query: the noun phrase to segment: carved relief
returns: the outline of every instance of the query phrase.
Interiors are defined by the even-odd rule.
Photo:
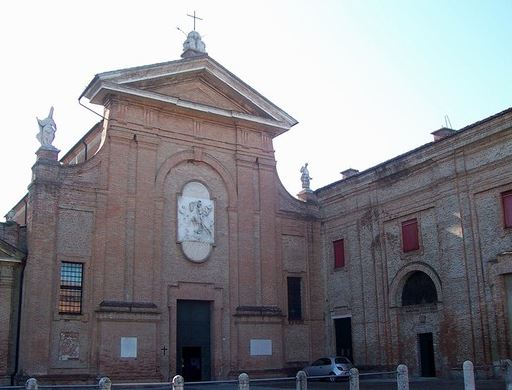
[[[79,360],[79,345],[80,347],[79,338],[79,332],[60,332],[59,349],[59,360]]]
[[[178,241],[189,241],[209,243],[212,244],[214,241],[213,233],[214,225],[213,202],[209,199],[202,199],[198,198],[181,196],[178,201],[178,219],[179,223],[178,230]]]
[[[214,220],[215,216],[214,209],[214,203],[210,196],[206,187],[202,184],[198,182],[189,182],[184,186],[182,194],[178,196],[177,209],[177,238],[182,247],[184,253],[187,258],[192,261],[199,262],[205,261],[209,255],[214,244]]]

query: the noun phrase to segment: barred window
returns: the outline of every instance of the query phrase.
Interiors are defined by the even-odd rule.
[[[61,262],[61,269],[60,293],[59,304],[59,314],[81,314],[82,308],[82,293],[83,271],[83,264],[81,263]]]

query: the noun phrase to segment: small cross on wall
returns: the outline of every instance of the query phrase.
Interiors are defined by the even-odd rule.
[[[163,353],[164,357],[166,355],[166,351],[169,350],[165,347],[167,346],[163,346],[161,349]]]

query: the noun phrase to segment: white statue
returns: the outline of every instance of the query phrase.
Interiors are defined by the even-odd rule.
[[[302,188],[308,190],[310,189],[310,182],[312,179],[309,174],[308,168],[308,163],[304,163],[306,164],[300,169],[301,175]]]
[[[183,44],[183,51],[185,52],[188,50],[193,50],[197,52],[205,53],[205,45],[203,42],[199,33],[195,31],[191,31],[188,35],[186,40]]]
[[[6,217],[6,221],[13,221],[14,219],[15,213],[14,209],[12,209],[6,214],[5,219]]]
[[[52,143],[55,137],[55,133],[57,128],[55,121],[53,119],[53,112],[55,108],[51,107],[48,117],[42,120],[36,117],[39,127],[39,132],[36,136],[40,143],[43,148],[55,149]]]

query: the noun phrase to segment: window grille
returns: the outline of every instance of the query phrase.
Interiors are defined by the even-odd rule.
[[[59,300],[59,314],[81,314],[82,308],[82,294],[83,272],[83,264],[79,263],[62,262],[61,267],[60,297]]]

